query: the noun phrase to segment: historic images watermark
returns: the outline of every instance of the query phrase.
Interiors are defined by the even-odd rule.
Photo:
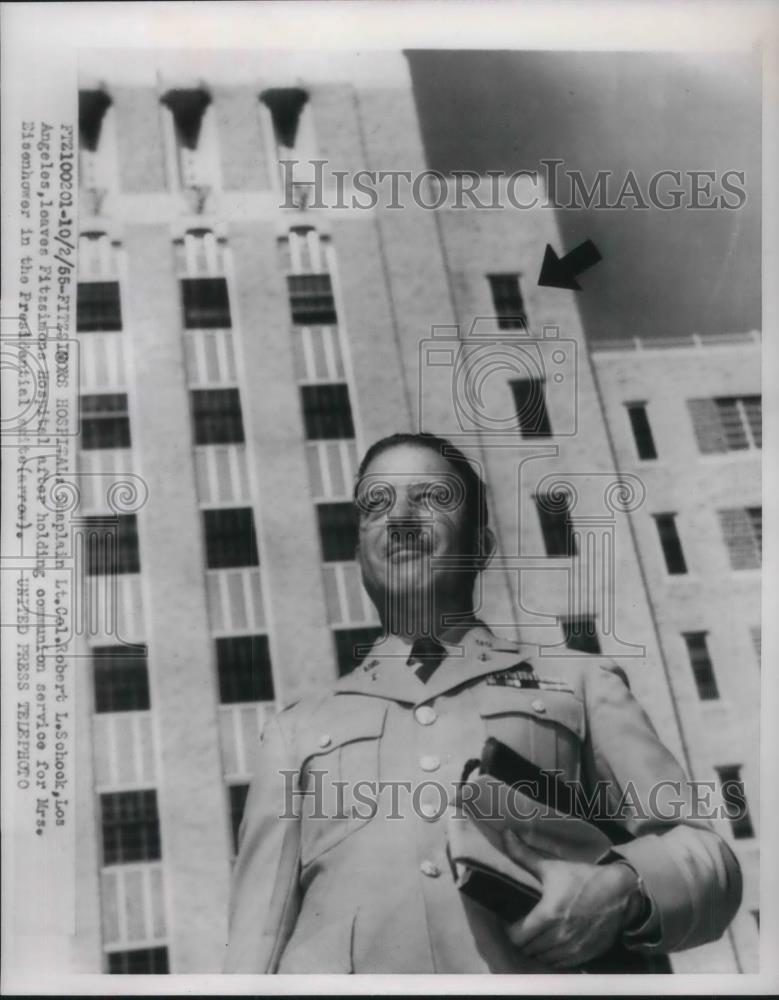
[[[488,210],[549,208],[615,210],[740,210],[747,201],[747,179],[745,170],[685,170],[669,167],[644,175],[631,169],[622,174],[604,169],[587,176],[579,169],[566,167],[564,159],[542,159],[538,170],[521,169],[510,173],[491,169],[482,174],[472,171],[454,171],[446,175],[436,170],[340,170],[331,168],[327,159],[280,159],[283,208],[301,207],[342,210],[403,209],[408,208],[465,210],[472,209]]]
[[[467,811],[481,819],[501,820],[507,817],[516,821],[561,820],[557,804],[565,795],[572,805],[571,816],[591,823],[612,822],[620,823],[655,820],[661,822],[711,822],[721,819],[736,821],[746,816],[747,808],[742,782],[733,780],[729,782],[664,780],[642,790],[631,780],[617,786],[603,778],[589,788],[577,781],[560,781],[560,771],[543,771],[539,780],[523,780],[510,787],[513,794],[505,795],[507,786],[498,780],[460,781],[448,784],[431,779],[419,781],[362,779],[355,782],[330,778],[327,770],[311,768],[303,774],[294,768],[278,771],[282,783],[284,807],[278,818],[290,820],[297,819],[305,802],[306,821],[355,820],[372,820],[381,810],[383,818],[400,821],[416,817],[424,820],[439,819],[451,810],[458,816]]]

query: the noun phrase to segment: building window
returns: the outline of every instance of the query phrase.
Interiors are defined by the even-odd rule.
[[[657,459],[657,453],[645,403],[633,403],[626,406],[639,458],[643,460]]]
[[[131,443],[127,395],[122,393],[108,394],[82,395],[79,400],[81,421],[81,448],[87,450],[122,448],[129,448]]]
[[[79,95],[79,153],[80,185],[83,189],[103,193],[113,186],[107,159],[106,125],[110,117],[111,99],[103,90],[80,90]],[[99,214],[99,210],[93,213],[88,212],[85,214]]]
[[[77,332],[114,332],[122,329],[122,321],[119,288],[119,283],[115,281],[90,281],[77,283]]]
[[[676,524],[674,513],[663,513],[654,515],[659,538],[666,564],[667,572],[672,575],[687,574],[687,568]]]
[[[217,662],[220,703],[229,704],[248,702],[272,702],[275,698],[268,637],[264,635],[223,637],[216,640]]]
[[[740,772],[741,768],[737,765],[729,765],[716,768],[721,785],[722,796],[727,817],[731,823],[734,839],[746,839],[755,836],[750,816],[743,783]]]
[[[520,290],[519,275],[515,274],[498,274],[488,275],[492,297],[493,305],[500,329],[525,329],[527,325],[527,319],[522,295]]]
[[[300,387],[306,440],[345,439],[354,438],[354,428],[348,388],[345,384],[305,385]]]
[[[700,451],[705,454],[716,453],[762,447],[762,408],[760,395],[721,397],[710,399],[692,399],[687,401]]]
[[[135,711],[143,711],[150,709],[150,692],[146,651],[131,652],[127,646],[102,646],[92,648],[95,707],[96,713]]]
[[[136,514],[127,514],[114,517],[93,516],[84,519],[84,532],[86,543],[86,566],[88,575],[103,575],[115,573],[136,573],[140,571],[140,564]]]
[[[252,508],[218,508],[203,511],[204,519],[207,566],[211,569],[250,566],[257,566],[259,562]]]
[[[535,499],[547,555],[569,557],[577,555],[576,541],[573,532],[573,525],[570,512],[570,499],[564,491],[559,491],[549,494],[537,495]]]
[[[601,649],[594,618],[590,616],[562,616],[561,622],[565,643],[569,649],[585,653],[600,654]]]
[[[331,239],[325,234],[320,234],[312,225],[292,226],[286,238],[282,237],[279,243],[279,249],[281,253],[281,266],[285,273],[295,274],[326,273],[329,269],[328,252]],[[298,176],[298,169],[302,166],[299,162],[295,168],[295,176]]]
[[[103,849],[103,864],[108,865],[160,859],[161,855],[159,821],[156,790],[149,790],[108,793],[100,795]]]
[[[369,647],[384,633],[380,626],[352,629],[339,629],[334,631],[334,636],[339,677],[349,673],[362,663],[365,658],[367,647]]]
[[[703,700],[711,700],[719,698],[719,694],[707,645],[706,632],[682,633],[686,643],[689,657],[699,697]]]
[[[169,974],[168,948],[164,947],[150,948],[135,949],[124,951],[113,951],[108,953],[108,974]]]
[[[303,110],[308,102],[308,95],[306,91],[300,88],[275,88],[264,91],[261,97],[262,102],[268,107],[272,119],[274,135],[280,154],[284,151],[291,151],[296,148]]]
[[[182,299],[184,318],[185,329],[222,329],[231,327],[231,318],[227,283],[225,277],[181,278]]]
[[[249,789],[249,783],[237,783],[228,785],[229,795],[230,821],[231,822],[233,853],[234,855],[238,853],[240,825],[242,820]]]
[[[718,514],[725,543],[728,549],[731,567],[735,570],[761,568],[762,535],[762,507],[757,507],[718,510]]]
[[[342,503],[325,503],[316,505],[323,559],[324,562],[332,562],[353,561],[358,540],[358,530],[357,517],[354,506],[350,501]]]
[[[162,99],[163,104],[169,109],[173,118],[179,183],[185,188],[209,187],[213,182],[213,130],[207,127],[213,113],[209,94],[203,89],[172,89]]]
[[[543,379],[510,380],[510,385],[513,395],[520,432],[523,438],[547,437],[551,436],[552,431],[545,401],[545,383]]]
[[[80,90],[78,96],[79,130],[79,138],[80,148],[92,152],[98,149],[104,117],[112,102],[110,98],[103,90],[95,89],[91,90]]]
[[[222,389],[193,390],[191,394],[193,408],[194,438],[197,445],[244,443],[244,434],[239,390],[235,388]]]
[[[315,274],[295,274],[287,276],[288,288],[293,325],[307,326],[336,324],[337,319],[330,275],[326,273]]]

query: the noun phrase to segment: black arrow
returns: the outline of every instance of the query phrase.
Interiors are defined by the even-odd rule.
[[[537,285],[577,290],[582,288],[576,280],[576,276],[602,259],[601,255],[594,243],[589,238],[560,259],[551,245],[547,245],[541,270]]]

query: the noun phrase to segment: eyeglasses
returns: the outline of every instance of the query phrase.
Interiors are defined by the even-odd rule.
[[[392,480],[376,474],[365,474],[355,487],[354,500],[361,518],[374,519],[388,515],[396,508],[399,490],[403,490],[407,507],[426,516],[444,512],[450,514],[464,504],[466,495],[462,480],[457,475],[444,473],[431,480],[424,481],[412,480],[410,476],[393,475]]]

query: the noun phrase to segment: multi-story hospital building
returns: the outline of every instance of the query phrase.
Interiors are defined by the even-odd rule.
[[[78,523],[97,541],[85,568],[96,600],[116,600],[117,625],[104,614],[83,640],[89,669],[78,671],[79,765],[77,928],[71,971],[195,973],[219,971],[223,959],[231,865],[259,727],[268,711],[327,685],[354,665],[354,648],[378,635],[378,621],[354,562],[353,480],[359,456],[374,439],[395,431],[428,430],[449,436],[478,463],[487,483],[500,554],[483,577],[483,615],[500,632],[570,651],[598,650],[618,658],[664,739],[695,778],[743,788],[747,809],[718,823],[742,862],[746,882],[743,908],[722,941],[673,957],[677,971],[748,971],[756,969],[758,929],[758,716],[760,673],[761,443],[760,342],[756,332],[703,340],[587,343],[573,292],[536,284],[545,245],[560,246],[553,210],[505,211],[334,206],[334,195],[316,202],[308,160],[325,160],[325,188],[341,170],[348,204],[355,171],[425,171],[424,150],[408,75],[374,80],[346,56],[325,72],[259,59],[252,80],[231,81],[230,72],[187,76],[159,64],[144,82],[84,72],[80,84],[80,243],[77,324],[81,355]],[[279,161],[300,160],[293,176]]]

